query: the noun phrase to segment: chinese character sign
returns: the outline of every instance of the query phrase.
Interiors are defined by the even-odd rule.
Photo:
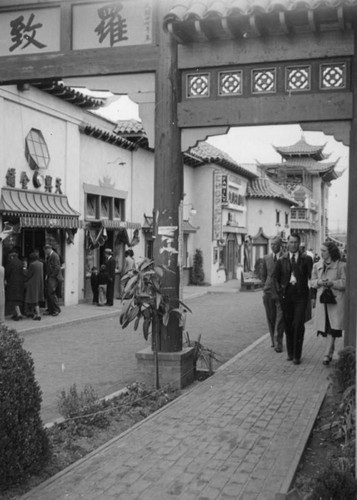
[[[38,9],[9,12],[0,13],[0,56],[38,54],[60,50],[60,8],[48,8],[46,9]]]
[[[73,7],[73,50],[93,48],[117,48],[122,46],[148,44],[152,42],[152,7],[151,0],[118,0],[106,3],[82,4]]]
[[[212,240],[218,240],[222,239],[223,235],[222,218],[222,189],[223,185],[222,180],[223,175],[217,172],[214,172],[214,188],[213,211],[213,235]]]

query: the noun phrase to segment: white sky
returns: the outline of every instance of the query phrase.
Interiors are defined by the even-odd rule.
[[[302,129],[297,125],[283,125],[279,126],[244,127],[233,128],[225,135],[208,138],[208,142],[230,155],[237,163],[276,162],[281,162],[281,157],[275,150],[273,146],[289,146],[297,142],[301,137]],[[326,145],[323,153],[330,153],[330,157],[324,161],[330,162],[340,158],[336,168],[337,172],[344,170],[343,175],[332,183],[329,193],[329,229],[333,231],[339,230],[344,231],[347,227],[348,176],[348,168],[349,148],[338,142],[331,136],[327,136],[321,132],[303,132],[307,142],[313,145]],[[123,96],[103,109],[100,113],[114,120],[121,119],[140,119],[138,113],[138,106],[127,97]]]

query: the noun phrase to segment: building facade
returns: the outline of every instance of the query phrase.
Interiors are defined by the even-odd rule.
[[[312,145],[308,143],[303,135],[297,143],[287,147],[275,147],[276,151],[281,155],[282,159],[281,163],[259,165],[269,177],[282,186],[291,194],[299,205],[291,209],[291,229],[300,234],[301,240],[306,249],[311,249],[319,252],[322,243],[328,235],[328,191],[332,181],[338,178],[342,173],[335,170],[337,161],[326,162],[329,156],[323,152],[325,145]]]

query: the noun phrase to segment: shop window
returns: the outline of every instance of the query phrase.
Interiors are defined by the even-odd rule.
[[[104,197],[101,197],[101,218],[104,219],[111,219],[111,204],[112,198],[106,197],[102,196]]]
[[[219,268],[225,268],[225,247],[221,246],[219,246],[218,249],[218,256]]]
[[[41,131],[36,129],[31,129],[31,130],[26,137],[25,142],[25,155],[31,169],[35,170],[40,168],[45,169],[48,167],[50,161],[50,157],[48,149],[45,141]]]
[[[91,218],[95,219],[98,218],[98,204],[99,198],[97,195],[87,194],[87,198],[86,215],[87,218]]]
[[[124,199],[114,198],[114,218],[116,219],[125,220],[125,201]]]

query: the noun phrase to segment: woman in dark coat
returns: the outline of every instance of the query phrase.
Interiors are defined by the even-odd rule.
[[[13,314],[11,318],[17,321],[22,319],[21,307],[23,306],[24,298],[24,274],[23,263],[19,258],[17,250],[12,250],[9,255],[9,259],[5,270],[6,290],[5,288],[6,302],[6,308],[8,312]]]
[[[43,264],[39,259],[39,256],[37,252],[30,253],[29,260],[30,262],[29,267],[26,273],[25,282],[25,301],[27,308],[30,312],[34,311],[33,320],[41,320],[40,309],[39,303],[44,301],[44,287]]]

